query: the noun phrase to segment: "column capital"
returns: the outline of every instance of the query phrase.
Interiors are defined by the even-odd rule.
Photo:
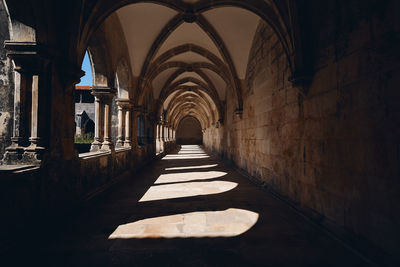
[[[116,93],[116,89],[110,87],[102,86],[92,86],[91,89],[91,94],[98,98],[99,98],[102,100],[111,100],[112,98]]]
[[[8,57],[13,60],[14,64],[14,70],[20,73],[37,74],[44,73],[46,67],[51,60],[55,58],[54,53],[50,53],[48,48],[45,46],[35,42],[19,42],[5,41],[4,47],[7,52]]]
[[[134,105],[131,102],[131,100],[127,98],[117,98],[116,100],[116,104],[120,107],[124,108],[125,109],[131,108]]]

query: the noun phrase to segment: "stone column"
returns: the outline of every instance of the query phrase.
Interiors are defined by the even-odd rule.
[[[164,138],[167,143],[168,141],[168,126],[169,125],[165,124],[164,129]]]
[[[39,75],[33,75],[32,82],[32,95],[31,128],[31,134],[29,139],[30,143],[29,147],[25,148],[24,158],[26,162],[27,161],[33,162],[37,160],[41,160],[42,155],[45,149],[43,142],[44,133],[45,129],[45,123],[48,123],[46,108],[48,104],[46,100],[47,93],[46,86],[41,86],[40,91],[39,90]]]
[[[21,159],[24,152],[24,148],[27,144],[28,120],[29,111],[27,110],[30,106],[27,106],[28,98],[27,92],[28,88],[27,83],[28,78],[26,73],[22,71],[22,67],[15,64],[14,73],[15,71],[14,92],[14,110],[13,131],[13,135],[11,139],[12,142],[10,146],[6,148],[6,151],[3,160],[3,164],[18,164],[18,161]]]
[[[49,64],[48,50],[34,42],[15,42],[5,41],[5,47],[8,56],[13,60],[15,75],[14,102],[14,118],[12,144],[6,150],[3,161],[4,164],[40,164],[45,149],[43,141],[47,138],[46,132],[49,128],[49,104],[47,100],[49,85],[47,78],[49,77],[49,72],[48,68]],[[30,137],[28,143],[28,135],[30,131]]]
[[[122,104],[117,102],[118,108],[118,135],[117,140],[116,147],[121,147],[124,145],[125,123],[125,112],[126,112]]]
[[[111,111],[112,105],[112,97],[111,95],[107,95],[104,99],[104,140],[102,145],[101,150],[113,150],[114,146],[111,136],[111,121],[112,115]]]
[[[111,111],[112,99],[115,94],[115,89],[107,87],[101,86],[92,86],[92,93],[95,97],[95,137],[91,147],[91,152],[102,150],[112,150],[113,144],[111,138]]]
[[[116,102],[118,106],[118,138],[116,146],[119,147],[131,147],[131,128],[130,130],[131,124],[131,110],[130,112],[131,107],[130,100],[126,98],[119,98]]]
[[[101,132],[102,125],[103,119],[102,121],[103,115],[103,107],[101,99],[101,95],[97,94],[94,92],[91,93],[95,96],[95,131],[94,142],[92,143],[90,151],[92,152],[100,150],[103,141],[102,130]]]
[[[159,138],[161,152],[164,152],[165,151],[164,142],[164,125],[162,120],[160,123],[160,140]]]
[[[125,107],[125,136],[124,147],[131,147],[132,143],[131,136],[131,106],[129,105]]]
[[[161,153],[161,138],[160,131],[161,127],[160,122],[155,123],[157,124],[156,131],[156,145],[157,153]]]
[[[159,144],[158,137],[158,133],[159,127],[157,122],[156,124],[155,138],[156,148],[156,153],[159,153]]]

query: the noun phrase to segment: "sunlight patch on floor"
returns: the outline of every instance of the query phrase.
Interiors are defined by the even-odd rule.
[[[226,192],[231,190],[238,186],[238,183],[225,181],[212,181],[208,182],[195,182],[172,184],[151,186],[149,190],[145,194],[139,201],[140,202],[159,200],[172,199],[186,197],[190,197],[216,194]]]
[[[205,151],[201,150],[181,150],[177,153],[180,154],[192,154],[205,153]]]
[[[196,154],[170,154],[165,156],[162,160],[166,160],[187,159],[200,159],[207,158],[211,157],[204,153],[200,153]]]
[[[185,182],[196,180],[202,180],[218,178],[226,175],[227,173],[226,172],[214,171],[207,171],[203,172],[189,172],[175,173],[163,174],[159,176],[155,183],[156,184],[170,183]]]
[[[231,208],[223,211],[203,211],[180,214],[144,219],[131,223],[120,225],[109,237],[109,239],[153,238],[188,238],[192,237],[196,238],[207,237],[233,237],[243,234],[254,226],[258,220],[258,213],[241,209]]]
[[[177,167],[166,168],[165,170],[168,171],[179,170],[196,169],[203,169],[216,167],[219,165],[217,164],[212,164],[210,165],[205,165],[193,166]]]

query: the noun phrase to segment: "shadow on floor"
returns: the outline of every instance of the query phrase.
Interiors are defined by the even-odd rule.
[[[38,240],[27,240],[25,248],[17,252],[25,257],[13,257],[13,265],[62,266],[366,266],[366,263],[344,248],[337,242],[314,227],[288,207],[248,181],[248,180],[213,157],[208,155],[198,146],[183,146],[180,151],[171,154],[140,172],[121,182],[88,206],[68,224],[59,226],[55,225],[47,232],[40,233]]]

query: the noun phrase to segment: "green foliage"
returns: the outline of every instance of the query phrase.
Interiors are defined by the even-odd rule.
[[[75,143],[78,144],[91,144],[94,140],[94,134],[92,133],[85,133],[87,134],[77,135],[75,137]]]

